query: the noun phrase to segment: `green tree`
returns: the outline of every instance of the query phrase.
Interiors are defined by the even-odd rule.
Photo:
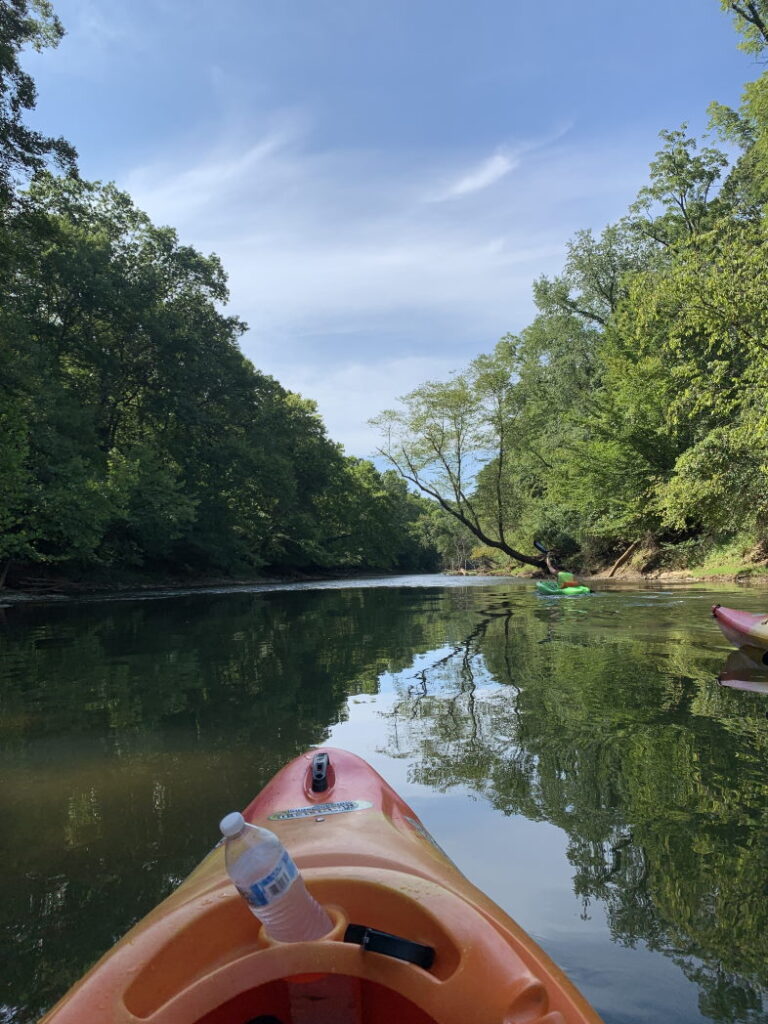
[[[680,129],[659,132],[664,145],[658,152],[650,168],[650,184],[641,189],[635,202],[630,209],[632,216],[631,225],[639,233],[666,247],[681,241],[689,242],[711,227],[720,214],[722,206],[714,191],[716,186],[728,164],[728,158],[723,152],[713,147],[704,147],[699,151],[697,141],[687,134],[687,125],[683,124]]]
[[[765,396],[768,379],[768,306],[766,302],[766,240],[761,225],[748,222],[727,223],[699,239],[699,244],[682,248],[666,274],[637,280],[636,302],[626,311],[622,324],[626,338],[647,353],[646,358],[661,359],[667,383],[664,389],[666,412],[664,418],[669,454],[679,447],[671,472],[665,471],[657,493],[668,525],[720,532],[747,526],[755,530],[764,519],[765,444],[768,437],[768,411]]]
[[[626,278],[628,274],[649,263],[655,251],[654,243],[635,230],[627,219],[604,229],[599,238],[595,238],[591,230],[582,230],[568,243],[566,263],[561,274],[552,279],[543,276],[534,283],[534,298],[542,315],[575,318],[594,328],[604,328],[626,294]]]
[[[69,171],[75,171],[76,152],[63,138],[52,139],[24,124],[22,115],[35,107],[37,95],[33,80],[22,68],[19,55],[23,49],[30,46],[37,51],[56,46],[65,33],[48,0],[5,0],[0,7],[0,204],[6,204],[13,194],[19,177],[41,169],[49,157]]]
[[[180,243],[172,229],[158,228],[116,187],[39,175],[13,224],[19,257],[2,312],[11,371],[6,383],[7,401],[26,414],[26,501],[13,500],[28,525],[27,547],[37,559],[140,563],[146,559],[226,567],[261,564],[285,554],[289,538],[310,540],[307,513],[325,471],[321,453],[333,451],[314,412],[254,369],[240,353],[237,342],[245,325],[216,308],[227,298],[226,277],[219,261]]]
[[[743,38],[739,47],[749,53],[760,53],[768,44],[768,3],[764,0],[720,0],[721,10],[732,12],[736,29],[742,34]]]
[[[482,543],[522,563],[545,568],[543,559],[525,554],[512,546],[512,534],[518,523],[519,502],[505,487],[509,466],[520,450],[536,452],[537,439],[533,432],[524,430],[523,409],[515,382],[519,372],[519,343],[511,336],[501,340],[492,356],[479,356],[464,373],[458,374],[447,382],[428,382],[402,398],[400,410],[387,410],[371,422],[382,431],[383,443],[379,452],[401,476],[437,502],[446,513],[454,517]],[[477,485],[482,473],[487,483],[480,491]]]

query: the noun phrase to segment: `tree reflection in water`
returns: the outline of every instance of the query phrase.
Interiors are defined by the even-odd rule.
[[[641,942],[671,958],[700,989],[700,1012],[716,1021],[765,1021],[768,978],[768,789],[765,774],[768,740],[764,705],[717,687],[713,660],[678,623],[658,629],[651,643],[602,631],[565,604],[555,609],[485,607],[462,638],[400,687],[400,698],[391,711],[392,744],[413,762],[412,779],[438,789],[464,785],[487,798],[500,812],[551,822],[566,832],[574,886],[587,914],[592,900],[603,902],[614,941],[632,947]]]
[[[0,1016],[10,1024],[29,1024],[135,920],[154,906],[207,851],[222,811],[245,804],[274,771],[302,749],[325,741],[331,728],[346,717],[351,694],[377,694],[382,678],[394,679],[398,698],[372,743],[407,761],[411,778],[439,791],[462,785],[502,813],[555,824],[567,835],[574,890],[587,913],[600,900],[617,944],[646,944],[677,962],[701,992],[701,1011],[716,1021],[765,1021],[768,849],[765,770],[768,727],[762,695],[717,685],[723,647],[710,645],[709,593],[696,605],[653,593],[596,595],[583,599],[537,599],[521,586],[484,588],[381,588],[230,595],[8,611],[0,630],[0,858],[7,867],[2,886]]]

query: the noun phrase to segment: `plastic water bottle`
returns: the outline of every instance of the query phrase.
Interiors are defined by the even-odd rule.
[[[234,812],[224,817],[219,824],[225,840],[225,862],[230,878],[247,902],[254,915],[261,920],[269,936],[278,941],[287,942],[317,939],[329,933],[333,925],[329,915],[307,890],[298,869],[278,837],[271,831],[245,822],[242,813]]]

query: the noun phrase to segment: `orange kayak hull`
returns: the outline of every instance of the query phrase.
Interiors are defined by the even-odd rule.
[[[327,907],[335,926],[328,936],[311,942],[277,943],[267,936],[227,877],[220,843],[174,893],[141,921],[43,1018],[45,1024],[240,1024],[268,1014],[287,1024],[291,1022],[291,988],[315,978],[348,979],[356,986],[359,1020],[376,1024],[492,1024],[599,1024],[600,1018],[557,966],[519,926],[459,872],[411,810],[365,761],[345,751],[328,749],[327,788],[319,793],[312,789],[313,750],[288,764],[243,811],[247,820],[274,830],[289,850],[314,896]],[[434,948],[434,964],[428,969],[342,941],[349,923],[365,925]]]
[[[737,646],[752,645],[768,650],[768,613],[752,613],[713,604],[712,613],[729,642]]]

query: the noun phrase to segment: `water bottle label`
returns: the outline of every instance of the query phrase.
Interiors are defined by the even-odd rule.
[[[266,906],[284,893],[298,875],[298,871],[289,854],[285,851],[275,867],[269,874],[250,886],[244,894],[249,903],[257,908]]]

